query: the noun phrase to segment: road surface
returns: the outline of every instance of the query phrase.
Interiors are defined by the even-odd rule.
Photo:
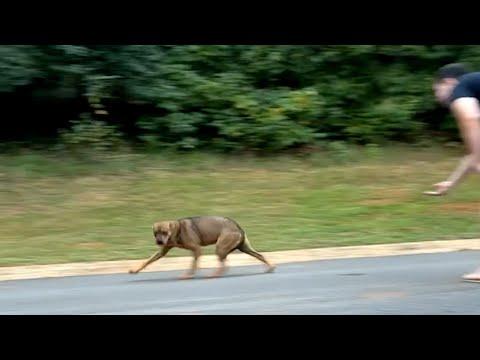
[[[141,273],[137,275],[122,274],[11,281],[0,282],[0,314],[253,314],[480,314],[480,284],[461,282],[460,276],[480,265],[480,251],[461,251],[463,252],[369,258],[332,260],[280,265],[274,274],[263,274],[262,266],[254,266],[230,269],[228,276],[220,279],[208,279],[200,278],[188,281],[176,281],[177,272]],[[205,269],[199,275],[209,273],[212,269]]]

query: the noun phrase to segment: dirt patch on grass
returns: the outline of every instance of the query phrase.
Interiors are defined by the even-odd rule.
[[[409,191],[406,189],[394,189],[391,188],[387,189],[379,189],[367,199],[363,200],[359,202],[360,205],[371,206],[375,206],[390,205],[395,204],[402,203],[408,200],[409,195]]]
[[[360,205],[371,206],[377,206],[390,205],[398,203],[400,201],[389,198],[382,198],[380,199],[370,199],[359,202]]]
[[[440,211],[445,212],[463,213],[468,214],[480,214],[480,202],[464,202],[462,203],[456,203],[444,204],[440,205],[437,207]]]
[[[74,196],[74,200],[73,201],[82,205],[93,205],[99,203],[107,202],[111,199],[112,195],[104,192],[91,191],[80,193]]]
[[[101,249],[106,247],[106,244],[101,242],[86,242],[82,243],[74,244],[73,247],[77,249]]]
[[[13,217],[25,214],[27,211],[28,210],[21,206],[2,206],[1,208],[0,206],[0,211],[2,215],[2,218]]]

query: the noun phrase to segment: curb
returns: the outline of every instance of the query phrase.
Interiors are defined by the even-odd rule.
[[[466,250],[480,250],[480,239],[469,239],[467,240],[454,240],[421,242],[390,244],[339,247],[267,252],[263,253],[267,259],[277,265],[282,264],[334,259],[388,256],[434,253],[450,252]],[[142,260],[113,261],[82,263],[72,263],[48,265],[41,265],[6,267],[0,267],[0,281],[61,277],[128,273],[128,269],[138,265]],[[181,270],[187,269],[191,263],[191,257],[178,257],[170,258],[166,257],[153,264],[142,272],[151,272]],[[227,260],[230,267],[252,265],[260,265],[259,261],[245,254],[231,254]],[[207,255],[200,258],[199,265],[204,268],[215,268],[218,263],[215,255]]]

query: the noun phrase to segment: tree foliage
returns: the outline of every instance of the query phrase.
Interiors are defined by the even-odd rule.
[[[392,140],[412,142],[429,135],[432,130],[445,130],[454,137],[454,130],[445,114],[438,111],[431,92],[432,78],[437,68],[449,62],[465,61],[475,68],[480,67],[480,50],[478,46],[451,45],[447,46],[393,45],[268,46],[260,45],[190,45],[174,46],[158,45],[86,46],[76,45],[33,45],[11,46],[0,46],[0,100],[2,104],[4,136],[12,138],[23,136],[29,139],[40,130],[46,135],[64,134],[70,120],[80,119],[82,113],[89,113],[101,122],[113,126],[129,140],[142,142],[155,147],[172,147],[182,149],[213,148],[225,151],[240,150],[276,151],[323,141],[341,141],[361,143],[379,143]],[[78,122],[74,122],[74,130],[82,129]]]

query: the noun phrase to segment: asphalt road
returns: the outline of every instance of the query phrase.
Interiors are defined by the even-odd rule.
[[[460,275],[480,265],[480,251],[464,251],[464,252],[372,258],[332,260],[280,265],[274,274],[263,274],[262,266],[255,266],[231,269],[226,277],[218,279],[199,278],[187,281],[176,281],[179,272],[169,272],[89,276],[0,282],[0,314],[234,314],[480,314],[480,284],[461,282]],[[212,271],[207,269],[198,274],[202,276]]]

